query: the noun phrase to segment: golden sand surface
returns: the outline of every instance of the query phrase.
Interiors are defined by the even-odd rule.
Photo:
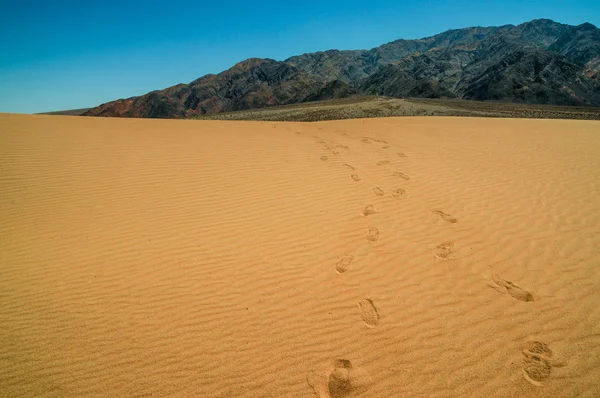
[[[586,121],[413,117],[300,123],[118,119],[2,114],[0,126],[0,395],[12,397],[388,397],[600,397],[600,122]]]

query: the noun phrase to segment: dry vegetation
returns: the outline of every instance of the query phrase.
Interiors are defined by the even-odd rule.
[[[304,121],[309,122],[329,120],[402,116],[457,116],[559,119],[600,120],[600,107],[580,107],[493,102],[487,102],[453,99],[431,99],[417,98],[401,99],[378,96],[354,96],[346,98],[256,109],[228,112],[202,116],[197,119],[210,120],[251,120],[274,121]],[[43,113],[50,115],[62,115],[79,116],[90,108]]]
[[[524,118],[563,119],[600,120],[600,107],[582,107],[568,106],[546,105],[522,104],[517,103],[472,101],[456,99],[422,99],[415,98],[408,100],[414,103],[433,106],[444,106],[452,109],[458,111],[464,110],[470,112],[470,116],[477,116],[475,115],[497,117]]]
[[[399,99],[387,97],[363,96],[357,96],[349,98],[257,109],[223,113],[200,117],[200,119],[219,120],[252,120],[275,121],[315,121],[398,116],[466,116],[489,117],[531,118],[600,120],[600,108],[588,107],[570,107],[473,101],[440,99]]]

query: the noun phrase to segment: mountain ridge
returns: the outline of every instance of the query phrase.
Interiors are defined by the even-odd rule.
[[[538,104],[600,106],[600,30],[589,22],[575,26],[558,23],[548,19],[536,19],[519,25],[504,25],[496,27],[470,27],[445,31],[436,35],[414,40],[398,39],[368,50],[329,50],[293,56],[281,61],[271,59],[251,58],[241,61],[221,73],[204,75],[187,84],[183,83],[135,97],[113,101],[88,110],[84,115],[89,116],[170,118],[185,118],[234,111],[345,97],[354,94],[377,94],[395,97],[452,98]]]

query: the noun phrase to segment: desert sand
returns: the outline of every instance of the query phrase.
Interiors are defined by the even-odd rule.
[[[153,120],[118,119],[0,114],[0,392],[6,397],[145,397],[600,397],[600,122],[589,121],[420,117],[348,120],[313,123]]]

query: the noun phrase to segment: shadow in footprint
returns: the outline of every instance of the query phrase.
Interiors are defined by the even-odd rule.
[[[458,221],[456,218],[442,211],[438,210],[435,210],[431,212],[439,216],[445,221],[449,223],[457,223]]]
[[[357,169],[353,166],[348,164],[343,164],[343,166],[351,170],[355,170]]]
[[[562,360],[557,360],[553,358],[553,353],[546,343],[538,341],[529,341],[526,342],[522,351],[522,368],[524,378],[536,386],[542,386],[545,381],[550,377],[553,368],[565,366],[567,364]]]
[[[350,267],[350,265],[354,259],[354,255],[345,255],[340,258],[336,264],[335,268],[337,273],[342,274],[348,271]]]
[[[436,247],[435,256],[440,259],[444,260],[449,259],[453,252],[454,247],[454,243],[450,241],[446,241]]]
[[[354,367],[350,360],[344,359],[338,359],[333,362],[331,366],[324,375],[317,374],[313,369],[309,371],[306,378],[308,384],[313,390],[316,397],[323,398],[342,398],[351,396],[355,393],[362,393],[366,392],[372,383],[372,379],[366,371],[362,369]]]
[[[332,398],[339,397],[344,397],[350,394],[353,390],[350,375],[352,367],[351,361],[342,359],[334,361],[334,368],[329,377],[328,386],[329,393]]]
[[[524,378],[535,385],[541,386],[545,380],[549,378],[551,371],[552,367],[546,359],[536,355],[530,355],[524,354],[522,361],[523,371]]]
[[[376,242],[379,238],[379,230],[375,227],[370,227],[367,233],[366,237],[367,241],[371,242],[372,243]]]
[[[536,301],[532,293],[521,288],[510,281],[503,279],[496,275],[493,276],[493,281],[499,288],[503,289],[513,298],[519,301],[525,302]]]
[[[376,213],[376,211],[373,205],[369,204],[367,205],[366,205],[362,212],[363,216],[366,216],[371,215]]]
[[[367,299],[362,300],[357,303],[359,310],[361,318],[367,327],[373,328],[379,325],[380,321],[380,316],[372,300],[367,298]]]
[[[391,194],[393,198],[399,198],[406,194],[406,192],[404,189],[398,188],[394,190],[393,190]]]
[[[405,180],[410,180],[410,178],[407,174],[400,172],[396,171],[392,174],[395,176],[401,178]]]
[[[374,187],[373,190],[374,193],[378,196],[382,196],[384,195],[384,191],[378,187]]]

